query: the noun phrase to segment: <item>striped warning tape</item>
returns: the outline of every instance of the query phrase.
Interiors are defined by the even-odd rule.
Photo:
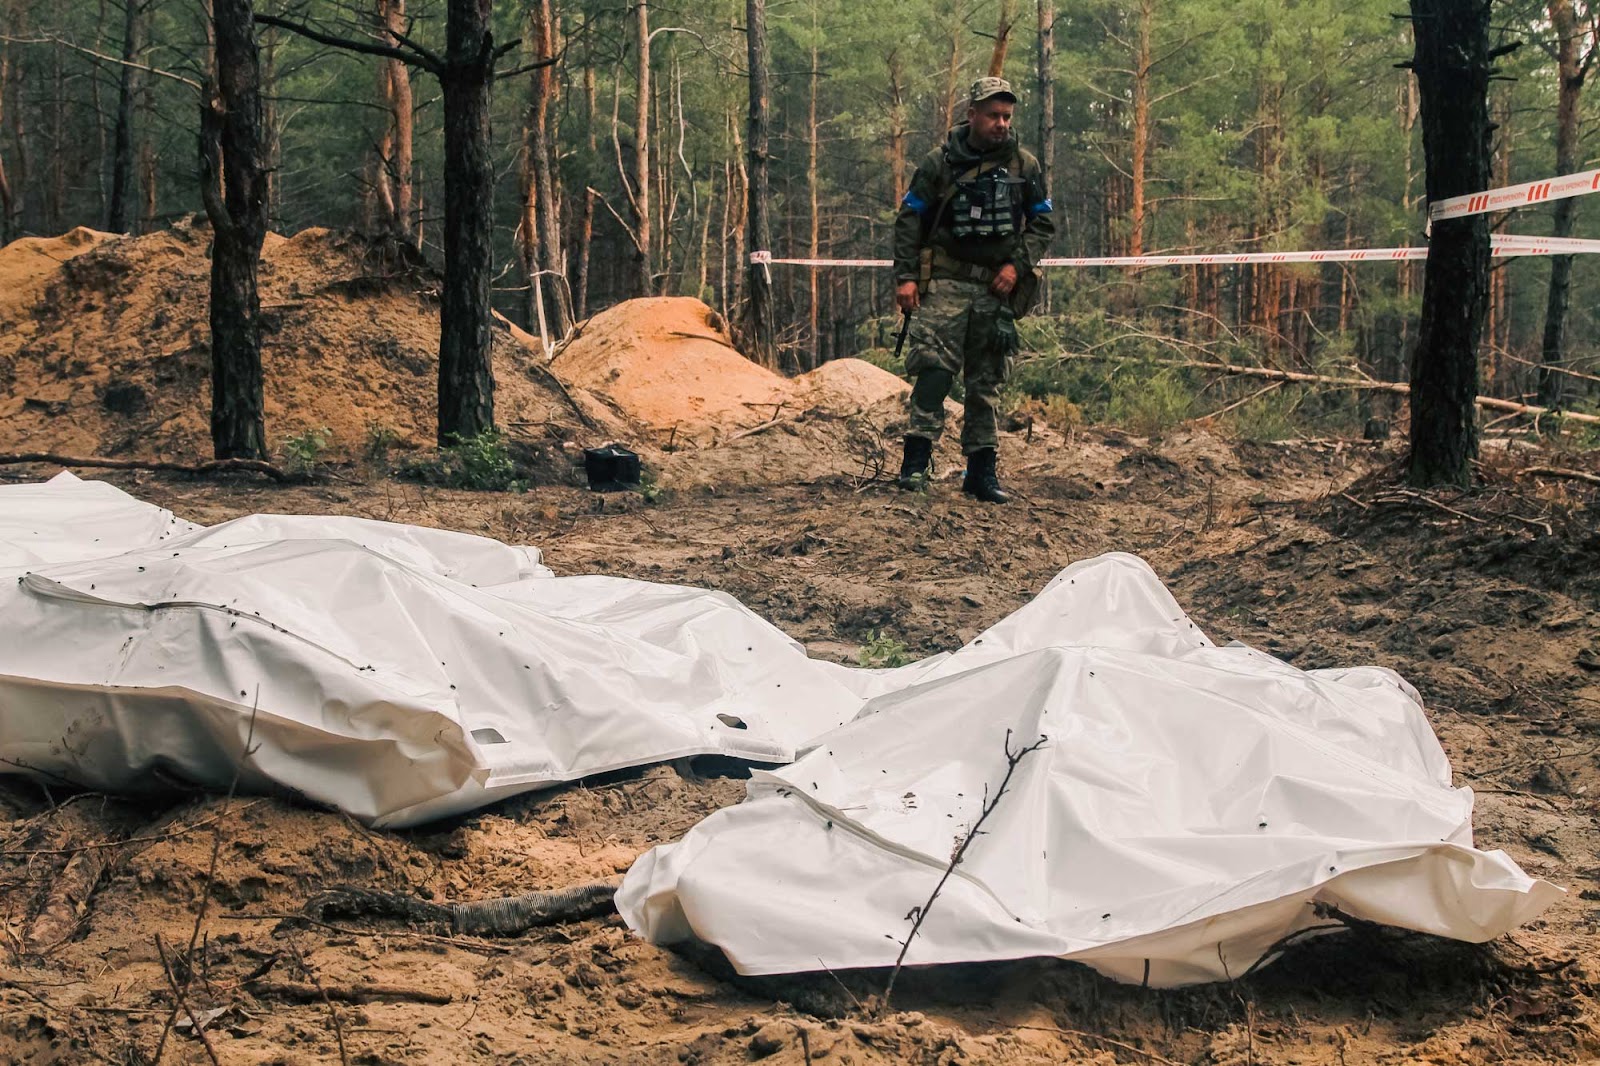
[[[1043,258],[1038,265],[1044,267],[1113,267],[1136,266],[1228,265],[1264,263],[1350,262],[1408,261],[1426,259],[1428,252],[1427,246],[1410,247],[1239,253]],[[1546,238],[1520,235],[1492,235],[1491,254],[1497,257],[1600,253],[1600,240]],[[892,267],[894,261],[887,259],[774,258],[768,251],[757,251],[750,254],[751,264],[790,265],[812,267]]]
[[[1554,200],[1600,192],[1600,169],[1532,182],[1442,200],[1430,205],[1429,218],[1435,220],[1463,217]]]

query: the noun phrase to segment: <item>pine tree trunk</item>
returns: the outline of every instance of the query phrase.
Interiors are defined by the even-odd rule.
[[[580,237],[578,242],[574,283],[574,293],[577,303],[576,313],[579,320],[586,320],[589,316],[589,280],[594,212],[594,194],[585,188],[583,199],[583,206],[580,224]]]
[[[1054,35],[1054,0],[1037,0],[1038,30],[1038,61],[1036,91],[1038,114],[1038,152],[1045,189],[1054,193],[1055,148]],[[1042,310],[1050,311],[1051,295],[1048,274],[1042,274],[1041,279],[1040,301]]]
[[[908,189],[906,173],[907,166],[906,151],[906,124],[903,77],[898,50],[892,50],[887,57],[890,103],[888,152],[892,179],[891,205],[897,208]]]
[[[213,230],[210,306],[212,346],[212,437],[215,458],[265,459],[257,268],[267,223],[262,143],[259,58],[255,38],[252,0],[214,0],[215,62],[213,79],[202,112],[202,189]]]
[[[997,31],[987,74],[992,77],[1003,77],[1005,61],[1008,53],[1010,31],[1013,19],[1012,14],[1012,0],[1000,0]]]
[[[122,53],[123,64],[120,68],[117,109],[113,135],[112,166],[106,227],[109,232],[120,233],[129,231],[129,214],[132,206],[134,167],[134,134],[133,125],[135,100],[141,89],[138,70],[132,64],[138,61],[142,48],[140,40],[140,0],[124,0],[124,27]]]
[[[817,29],[816,6],[813,2],[810,92],[808,98],[808,165],[807,174],[810,214],[808,256],[813,259],[820,258],[820,225],[818,155],[819,130],[817,115],[818,84],[820,79],[820,58],[817,43]],[[821,360],[819,268],[810,267],[809,272],[809,365],[802,369],[816,369]]]
[[[654,271],[652,262],[651,187],[653,177],[650,164],[650,111],[652,99],[649,15],[648,0],[636,0],[635,45],[638,56],[634,125],[634,192],[633,205],[637,247],[635,288],[638,296],[652,296],[655,291]]]
[[[281,146],[281,117],[276,103],[277,83],[276,57],[280,38],[276,32],[269,28],[262,31],[259,47],[260,55],[262,108],[263,113],[262,134],[262,155],[266,184],[266,207],[269,231],[274,219],[279,217]]]
[[[1556,130],[1556,174],[1566,175],[1577,171],[1579,164],[1580,101],[1587,70],[1579,60],[1579,31],[1571,0],[1549,0],[1548,9],[1557,42],[1558,100]],[[1552,256],[1538,380],[1538,404],[1555,409],[1563,403],[1563,375],[1553,370],[1562,366],[1573,260],[1571,255]],[[1555,200],[1553,237],[1566,238],[1572,235],[1576,198]]]
[[[1150,99],[1151,45],[1154,0],[1140,0],[1132,93],[1133,119],[1130,176],[1129,255],[1142,255],[1145,220],[1147,159],[1151,133]]]
[[[408,65],[399,59],[386,58],[380,61],[379,74],[380,103],[385,112],[385,128],[379,143],[378,201],[381,206],[382,228],[390,236],[414,248],[418,245],[414,222],[414,141],[413,96]],[[383,43],[398,47],[400,36],[406,33],[406,0],[378,0],[377,14]]]
[[[0,152],[0,247],[10,242],[16,210],[15,196],[5,165],[4,154]],[[11,76],[10,66],[11,60],[9,42],[0,41],[0,129],[4,128],[7,97]]]
[[[473,438],[494,427],[490,288],[491,284],[494,166],[490,141],[490,98],[493,73],[493,50],[490,24],[491,0],[449,0],[447,11],[447,48],[442,82],[444,111],[444,280],[442,296],[437,439],[442,446]]]
[[[748,180],[746,191],[748,211],[747,242],[751,251],[771,251],[771,237],[767,212],[769,194],[768,175],[769,149],[767,117],[768,57],[765,24],[765,0],[746,0],[748,67],[749,71]],[[773,301],[766,264],[748,265],[749,302],[746,334],[750,357],[760,365],[775,368]]]
[[[950,65],[944,78],[944,131],[954,126],[957,113],[957,93],[962,75],[962,30],[955,30],[950,36]],[[960,26],[960,19],[955,19],[955,26]]]
[[[531,175],[532,222],[536,229],[534,266],[544,275],[545,306],[550,327],[556,336],[565,336],[572,327],[573,311],[569,294],[560,281],[566,276],[554,173],[549,106],[555,95],[554,66],[548,65],[532,71],[530,81],[530,115],[525,143]],[[550,0],[529,0],[529,30],[535,60],[554,58],[554,19]]]
[[[0,86],[0,93],[9,93],[8,112],[15,154],[15,166],[10,181],[10,227],[13,231],[27,229],[27,208],[31,169],[27,137],[27,127],[21,91],[22,65],[18,58],[12,57],[7,78]],[[6,12],[12,33],[21,36],[27,34],[26,8],[16,5]]]
[[[65,161],[67,152],[66,91],[66,68],[64,60],[65,45],[58,40],[53,51],[53,79],[54,87],[50,111],[51,133],[50,137],[51,153],[46,201],[48,230],[53,234],[65,229],[66,199],[66,174]]]
[[[1488,297],[1489,247],[1487,215],[1435,221],[1426,262],[1420,330],[1411,370],[1411,446],[1408,475],[1412,485],[1469,484],[1478,446],[1475,397],[1478,391],[1478,352]],[[1487,94],[1489,74],[1489,0],[1409,0],[1416,46],[1413,62],[1420,93],[1428,197],[1431,202],[1488,188],[1491,152]]]

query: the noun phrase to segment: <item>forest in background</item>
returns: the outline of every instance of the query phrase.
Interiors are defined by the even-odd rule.
[[[1061,234],[1054,255],[1406,246],[1425,241],[1421,136],[1408,26],[1388,2],[1311,0],[1099,0],[1068,6],[1049,0],[907,0],[884,6],[796,0],[768,5],[771,251],[780,256],[885,257],[894,209],[917,161],[961,115],[965,87],[998,59],[1020,93],[1018,131],[1048,167]],[[678,4],[527,0],[495,5],[495,41],[519,41],[520,59],[493,85],[496,305],[515,320],[538,326],[530,277],[538,276],[551,329],[632,296],[697,295],[737,323],[746,292],[745,0],[686,0]],[[205,0],[0,0],[0,239],[77,226],[144,232],[199,210],[200,91],[210,53]],[[1145,360],[1192,352],[1275,367],[1403,379],[1420,300],[1421,263],[1051,270],[1046,304],[1025,334],[1032,352],[1109,354],[1145,368],[1132,376],[1046,358],[1024,366],[1016,388],[1039,398],[1062,394],[1102,415],[1155,422],[1190,412],[1193,380]],[[326,46],[263,20],[259,27],[268,148],[270,228],[288,234],[315,225],[389,231],[436,259],[442,218],[443,122],[439,81],[402,64]],[[1596,55],[1596,10],[1582,0],[1498,5],[1493,44],[1520,42],[1491,88],[1496,185],[1593,166],[1594,95],[1583,90]],[[888,270],[772,267],[780,366],[794,371],[849,354],[884,360],[895,327]],[[1482,357],[1483,393],[1539,399],[1552,258],[1496,259]],[[261,0],[256,13],[350,38],[444,48],[444,0]],[[1596,373],[1600,265],[1576,256],[1561,363],[1578,375]],[[1356,394],[1277,389],[1254,406],[1262,433],[1290,415],[1350,419],[1374,413]],[[1497,218],[1497,232],[1600,237],[1592,208],[1571,199]],[[1563,373],[1564,403],[1584,408],[1595,381]]]

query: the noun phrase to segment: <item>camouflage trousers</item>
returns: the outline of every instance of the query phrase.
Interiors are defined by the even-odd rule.
[[[936,440],[941,436],[945,421],[944,399],[955,376],[962,375],[965,395],[961,442],[964,454],[998,446],[1000,392],[1011,371],[1018,347],[1015,319],[1006,301],[990,292],[985,284],[966,280],[933,279],[911,320],[906,371],[919,384],[908,401],[910,435]],[[944,371],[934,377],[932,390],[921,379],[930,371]]]

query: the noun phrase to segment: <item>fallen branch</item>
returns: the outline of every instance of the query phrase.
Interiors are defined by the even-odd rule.
[[[403,1000],[435,1005],[445,1005],[455,1001],[452,994],[390,984],[370,983],[344,987],[306,982],[257,982],[249,986],[250,993],[257,998],[281,998],[301,1002],[323,1002],[336,1001],[341,1003],[362,1004],[382,1000]]]
[[[1195,359],[1151,359],[1146,361],[1157,365],[1204,370],[1239,376],[1246,376],[1275,381],[1385,392],[1409,396],[1410,387],[1408,383],[1376,381],[1362,378],[1346,378]],[[1491,397],[1477,396],[1477,406],[1533,417],[1555,415],[1572,422],[1600,425],[1600,416],[1567,411],[1556,412],[1548,408]],[[1121,361],[1117,356],[1092,353],[1060,353],[1053,357],[1060,360]]]
[[[328,1012],[335,1035],[340,1057],[341,1066],[349,1066],[348,1055],[344,1040],[342,1024],[337,1011],[333,1004],[334,995],[326,988],[314,970],[309,966],[292,935],[286,938],[297,964],[310,980],[315,997],[321,1001]],[[269,983],[264,985],[258,985],[253,991],[257,994],[267,994],[273,986]],[[299,988],[298,983],[285,983],[285,987]],[[388,989],[392,986],[368,986]],[[339,988],[340,992],[347,991]]]
[[[530,376],[538,377],[545,380],[559,392],[586,428],[594,429],[598,428],[596,423],[583,409],[572,395],[565,383],[553,372],[546,367],[534,364],[529,367]]]
[[[1207,415],[1196,417],[1190,421],[1202,421],[1213,419],[1230,412],[1264,395],[1282,387],[1285,382],[1281,381],[1274,381],[1262,388]]]
[[[378,938],[395,936],[493,956],[509,953],[511,948],[475,940],[426,934],[408,930],[390,930],[376,931],[353,928],[323,921],[298,913],[270,912],[246,912],[220,916],[224,920],[240,921],[279,920],[280,926],[320,928],[340,935]]]
[[[908,914],[908,918],[914,917],[913,925],[904,941],[888,980],[881,1001],[881,1011],[888,1012],[893,989],[910,946],[943,887],[963,860],[967,850],[980,834],[981,826],[996,808],[1007,789],[1015,770],[1025,756],[1043,746],[1049,738],[1042,735],[1035,741],[1013,752],[1010,747],[1012,732],[1008,727],[1004,742],[1004,750],[1008,765],[1000,784],[992,797],[986,794],[979,816],[957,846],[945,870],[926,902]]]
[[[95,457],[78,457],[43,452],[39,453],[0,453],[0,466],[27,463],[42,463],[62,466],[206,474],[225,472],[256,472],[264,474],[279,482],[289,481],[289,475],[274,465],[260,460],[238,459],[226,459],[191,465],[164,461],[124,460]]]
[[[1449,514],[1475,522],[1482,523],[1486,521],[1484,518],[1453,508],[1423,493],[1407,489],[1397,489],[1383,495],[1374,497],[1372,503],[1396,503],[1404,499],[1420,501]]]
[[[30,954],[42,955],[71,938],[87,915],[89,901],[106,868],[105,853],[100,850],[85,850],[73,855],[59,874],[53,879],[44,905],[30,926],[24,939],[25,948]]]
[[[188,943],[181,956],[184,966],[184,975],[180,984],[167,961],[160,936],[156,935],[156,944],[174,991],[174,1002],[161,1033],[153,1058],[154,1062],[159,1066],[166,1044],[180,1011],[188,1013],[197,1033],[204,1035],[186,1001],[186,991],[196,972],[195,950],[208,913],[222,843],[220,818],[230,812],[244,766],[256,749],[252,746],[259,702],[259,685],[247,725],[247,731],[222,808],[218,823],[213,825],[213,840],[207,872],[201,885],[198,904]],[[207,1048],[215,1060],[215,1053],[207,1040]]]
[[[157,842],[176,838],[215,822],[232,812],[225,810],[220,813],[174,830],[154,835],[136,836],[63,848],[0,850],[0,857],[12,857],[19,856],[32,857],[52,855],[77,855],[83,852],[124,847],[135,844]],[[257,800],[236,809],[240,813],[262,801]]]
[[[1016,1025],[1011,1028],[1023,1030],[1052,1033],[1094,1041],[1144,1058],[1161,1066],[1181,1066],[1176,1061],[1159,1054],[1107,1036],[1086,1031],[1052,1026],[1030,1025]]]
[[[319,895],[307,903],[304,913],[313,920],[324,921],[330,916],[395,918],[410,922],[448,924],[456,933],[467,935],[515,937],[531,929],[565,921],[578,920],[612,912],[618,881],[599,881],[558,890],[538,892],[452,904],[437,904],[408,895],[349,886],[337,887]]]
[[[159,933],[156,933],[155,941],[164,974],[174,997],[173,1017],[181,1010],[188,1018],[195,1034],[200,1040],[214,1066],[221,1066],[215,1047],[205,1032],[203,1024],[188,1001],[185,992],[187,981],[180,983],[176,976],[165,946]],[[161,1052],[164,1048],[167,1035],[171,1028],[171,1018],[163,1033],[161,1041],[154,1060],[159,1064]]]
[[[779,425],[798,422],[805,417],[804,412],[798,415],[786,418],[776,418],[752,427],[730,435],[720,443],[727,444],[748,437],[760,434]]]
[[[1600,476],[1582,471],[1565,468],[1538,466],[1533,466],[1517,471],[1517,475],[1537,476],[1580,481],[1600,486]]]

